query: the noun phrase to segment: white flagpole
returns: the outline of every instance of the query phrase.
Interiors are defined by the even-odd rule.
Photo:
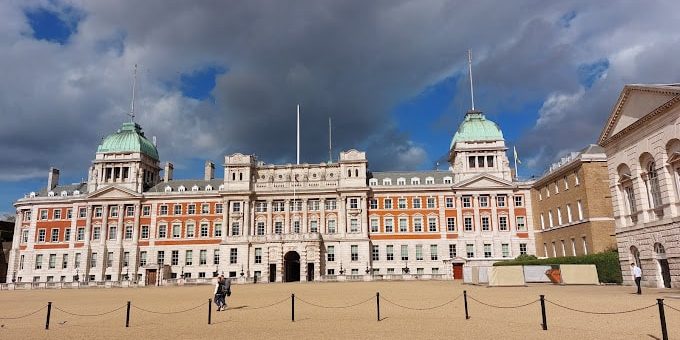
[[[331,118],[329,115],[329,121],[328,119],[329,127],[328,125],[329,131],[329,163],[332,163],[332,133],[331,122]]]
[[[475,110],[474,99],[473,83],[472,72],[472,62],[471,49],[469,49],[468,52],[468,56],[469,76],[470,83],[471,101],[471,108],[473,112]]]
[[[299,166],[300,162],[300,106],[298,103],[297,108],[297,163]]]
[[[515,178],[519,178],[518,174],[517,161],[518,158],[516,148],[513,144],[513,156],[514,160],[515,174]]]

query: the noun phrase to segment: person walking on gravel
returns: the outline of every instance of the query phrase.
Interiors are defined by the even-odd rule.
[[[641,293],[641,280],[642,272],[640,268],[634,263],[630,262],[631,269],[631,273],[637,287],[637,294],[640,295]]]
[[[224,276],[220,275],[221,276],[218,276],[214,291],[214,299],[215,303],[217,306],[217,311],[219,311],[223,310],[226,306],[226,293],[225,284],[224,286],[225,281]]]

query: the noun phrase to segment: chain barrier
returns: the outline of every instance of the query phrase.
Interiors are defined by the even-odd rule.
[[[667,304],[664,304],[664,306],[673,310],[677,312],[680,312],[680,309],[678,309]]]
[[[599,315],[607,315],[622,314],[635,312],[651,308],[657,306],[657,304],[655,303],[651,305],[634,309],[624,311],[616,312],[600,312],[586,311],[573,308],[562,305],[547,299],[546,300],[547,302],[558,307],[572,311],[581,313]]]
[[[24,315],[17,317],[0,317],[0,320],[15,320],[24,318],[35,314],[41,311],[47,307],[45,306],[44,306],[40,308],[39,309]]]
[[[343,306],[326,306],[320,305],[306,301],[296,296],[296,300],[312,306],[320,308],[333,309],[341,309],[354,307],[365,303],[371,301],[376,297],[373,296],[369,297],[369,298],[360,302],[354,304]]]
[[[95,314],[80,314],[67,311],[55,306],[54,309],[60,311],[69,315],[81,317],[94,317],[101,316],[113,313],[122,309],[126,307],[128,305],[123,305],[123,306],[107,312]]]
[[[137,306],[133,305],[131,307],[144,312],[155,314],[164,314],[162,315],[177,314],[182,313],[194,310],[205,306],[205,302],[200,304],[194,307],[183,310],[178,311],[166,312],[161,312],[148,310]]]
[[[446,302],[442,304],[430,307],[425,307],[421,308],[417,307],[410,307],[399,304],[392,301],[388,299],[381,295],[380,298],[381,299],[391,304],[404,309],[415,310],[419,311],[436,309],[447,305],[455,301],[460,298],[462,294],[455,298]]]
[[[541,300],[534,300],[528,303],[523,304],[519,305],[507,306],[501,306],[489,304],[476,299],[468,294],[468,298],[483,305],[494,308],[503,309],[509,309],[520,308],[525,307],[540,301]]]
[[[287,301],[290,301],[290,297],[287,297],[277,302],[267,305],[255,307],[248,307],[236,309],[233,310],[237,311],[250,310],[255,310],[269,308]]]

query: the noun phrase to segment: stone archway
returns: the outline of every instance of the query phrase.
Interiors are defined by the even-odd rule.
[[[293,282],[300,281],[300,255],[295,251],[288,251],[284,256],[284,282]]]

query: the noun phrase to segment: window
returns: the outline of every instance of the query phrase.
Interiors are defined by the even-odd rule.
[[[390,199],[386,198],[385,200],[384,198],[384,209],[392,209],[392,199]]]
[[[214,237],[222,237],[222,224],[216,222],[214,225]]]
[[[526,231],[525,216],[516,216],[516,227],[517,231]]]
[[[90,262],[90,267],[94,268],[97,267],[97,253],[91,253]],[[146,252],[141,252],[140,255],[140,265],[144,266],[145,264],[146,266]]]
[[[501,244],[502,253],[502,257],[505,258],[506,258],[510,257],[510,253],[509,244],[503,243],[505,244]]]
[[[328,246],[327,247],[327,261],[330,262],[334,262],[335,260],[335,246],[330,245]]]
[[[21,243],[27,243],[28,241],[29,234],[29,230],[25,229],[23,231],[22,229]]]
[[[196,205],[194,204],[190,204],[188,205],[187,214],[192,215],[196,213]]]
[[[434,209],[436,206],[436,199],[433,197],[428,197],[427,200],[427,208],[430,209]]]
[[[394,246],[392,245],[386,245],[386,260],[389,261],[393,261],[394,259]]]
[[[53,211],[54,219],[56,220],[61,219],[61,215],[62,211],[61,209],[56,209]]]
[[[506,196],[502,195],[496,197],[497,203],[497,207],[506,207]]]
[[[333,234],[336,233],[336,221],[333,219],[329,219],[327,222],[327,229],[329,234]]]
[[[201,213],[204,214],[209,214],[210,210],[210,208],[209,204],[205,203],[201,205]]]
[[[172,250],[171,253],[171,265],[175,266],[179,264],[179,251],[177,250]]]
[[[467,258],[474,258],[474,245],[472,244],[466,244],[466,254]]]
[[[387,178],[386,178],[382,180],[382,185],[391,185],[391,179]]]
[[[647,167],[647,182],[650,199],[650,208],[656,208],[660,207],[662,203],[660,189],[659,180],[656,168],[655,167],[655,162],[650,162]]]
[[[149,226],[143,225],[145,226],[141,226],[141,238],[144,239],[148,239],[149,237]],[[160,237],[160,233],[159,231],[159,235]]]
[[[128,217],[133,217],[134,215],[134,210],[135,212],[134,206],[126,206],[125,209],[125,216]]]
[[[407,261],[408,259],[408,245],[401,245],[401,260],[403,261]]]
[[[133,238],[133,226],[131,225],[129,225],[125,227],[125,233],[124,238],[128,240]]]
[[[450,177],[444,177],[443,182],[444,180],[444,184],[452,184],[452,178]]]
[[[351,261],[358,261],[358,245],[351,245]]]
[[[38,232],[38,242],[45,242],[46,238],[46,229],[39,229]]]
[[[484,244],[484,257],[486,258],[490,258],[492,257],[491,244]]]
[[[264,235],[265,233],[265,222],[261,221],[258,221],[256,224],[256,234],[260,236]]]
[[[159,215],[167,215],[168,213],[168,209],[167,205],[161,205],[159,209]]]
[[[584,255],[587,255],[588,253],[588,248],[587,241],[585,236],[583,236],[582,239],[583,248],[584,252]]]
[[[541,229],[545,229],[545,220],[544,215],[542,212],[540,215]]]
[[[472,200],[471,196],[463,196],[462,198],[462,202],[463,208],[470,208],[472,207],[471,200]]]
[[[277,234],[282,234],[283,230],[283,223],[280,221],[275,221],[274,224],[274,233]]]
[[[129,266],[129,257],[130,253],[128,252],[124,252],[123,261],[123,267],[125,267]]]
[[[199,265],[206,265],[207,263],[207,250],[204,249],[199,251]]]
[[[423,259],[423,248],[421,244],[417,244],[419,245],[416,245],[416,258],[414,258],[418,261],[422,261]]]
[[[157,254],[157,264],[161,266],[164,264],[165,256],[165,251],[158,251]]]
[[[485,157],[483,156],[477,156],[477,166],[481,168],[485,167]]]
[[[352,209],[358,209],[358,198],[350,198],[349,201],[349,208]]]
[[[449,244],[449,255],[450,259],[457,257],[457,253],[456,244]]]
[[[185,264],[186,266],[190,266],[193,265],[193,251],[191,250],[186,250],[185,253]]]
[[[520,243],[519,245],[519,249],[520,255],[528,254],[527,253],[527,244],[525,243]]]
[[[59,229],[55,228],[54,227],[51,231],[51,242],[58,242],[59,240]]]
[[[283,212],[285,209],[285,205],[284,201],[280,201],[274,201],[273,204],[273,211],[276,212]]]
[[[355,218],[351,218],[353,219],[350,219],[350,232],[355,233],[359,232],[359,220]]]
[[[428,228],[429,232],[436,232],[437,230],[437,218],[435,217],[429,217],[428,220]]]
[[[222,214],[223,212],[223,205],[222,203],[218,203],[216,204],[215,205],[215,214]],[[266,202],[265,204],[265,212],[266,210]]]
[[[213,252],[213,264],[215,265],[219,265],[220,263],[220,250],[218,249],[214,249]]]
[[[255,248],[254,255],[254,260],[256,264],[261,264],[262,262],[262,248]]]
[[[414,232],[422,232],[423,230],[423,225],[422,218],[420,217],[414,217]]]
[[[81,253],[76,253],[75,256],[74,264],[74,268],[76,268],[76,269],[80,267],[81,257]]]
[[[378,207],[377,199],[370,199],[370,209],[377,209]]]
[[[181,224],[177,223],[174,223],[172,226],[172,237],[175,238],[180,238],[181,236]]]
[[[476,168],[476,161],[475,163],[476,157],[474,156],[468,156],[468,167],[471,168]]]
[[[109,212],[109,216],[112,217],[118,217],[118,206],[111,206]]]
[[[48,218],[48,214],[47,210],[43,209],[41,209],[40,212],[40,220],[47,220]]]
[[[524,203],[523,200],[523,196],[519,195],[515,195],[517,196],[514,196],[514,203],[515,207],[523,207]]]
[[[108,252],[107,255],[106,262],[107,268],[111,268],[113,266],[113,262],[114,258],[113,252]]]
[[[433,261],[437,261],[438,259],[438,246],[435,244],[431,245],[430,246],[430,259]]]
[[[336,199],[326,199],[325,202],[326,205],[325,210],[336,210],[337,203]]]
[[[101,228],[100,226],[96,226],[93,228],[92,239],[95,240],[99,240],[101,236]]]
[[[406,199],[404,198],[399,198],[398,201],[398,209],[405,209],[407,208]]]
[[[42,269],[43,255],[41,254],[37,254],[36,256],[35,265],[35,269],[38,270]]]
[[[407,232],[408,230],[408,222],[407,218],[399,218],[399,231],[402,232]]]
[[[574,172],[574,176],[575,184],[576,186],[580,185],[580,182],[579,177],[577,172]]]
[[[562,221],[562,212],[560,207],[557,208],[557,213],[558,225],[562,225],[563,224]]]
[[[204,238],[209,236],[209,227],[208,223],[201,223],[200,226],[200,237]]]
[[[181,204],[175,204],[173,207],[173,214],[176,215],[181,215],[182,213],[182,208]]]
[[[397,185],[401,185],[402,186],[406,184],[406,180],[403,178],[398,178],[397,181]]]
[[[624,188],[628,205],[628,210],[631,215],[636,213],[637,211],[636,206],[636,202],[634,190],[632,186],[633,185],[629,185],[625,187]]]
[[[445,204],[446,208],[454,208],[454,198],[452,197],[446,197],[445,200]]]
[[[572,209],[571,204],[567,204],[566,206],[567,212],[567,219],[568,223],[572,223],[573,221]]]
[[[456,229],[455,218],[453,217],[447,217],[446,222],[447,220],[447,231],[450,232],[454,232]]]
[[[488,200],[489,202],[489,197],[487,196],[479,196],[479,206],[482,207],[488,207],[489,205]]]
[[[51,254],[49,255],[48,268],[50,269],[52,269],[56,268],[56,254]]]
[[[500,216],[499,217],[499,230],[502,231],[507,231],[509,230],[508,223],[508,217],[504,215]]]
[[[549,227],[552,228],[553,228],[554,224],[553,223],[553,217],[552,210],[550,210],[548,211],[549,223]]]
[[[414,197],[412,200],[413,209],[420,209],[421,207],[421,199],[418,197]]]
[[[376,233],[379,232],[379,219],[375,218],[371,218],[370,221],[370,230],[372,233]]]
[[[116,240],[117,238],[117,227],[115,226],[109,226],[108,231],[107,239],[112,240]]]
[[[393,220],[392,218],[386,218],[385,221],[385,232],[390,232],[390,233],[394,231]]]
[[[555,181],[554,184],[554,193],[557,194],[559,193],[559,187],[557,181]]]
[[[482,231],[490,231],[490,217],[488,216],[482,216],[481,219],[481,223]]]
[[[238,255],[238,249],[236,248],[230,248],[230,264],[235,264],[237,263]]]
[[[418,178],[411,178],[410,181],[411,185],[420,185],[420,179]]]
[[[150,206],[148,205],[144,205],[146,206],[142,206],[142,216],[150,216]]]
[[[236,236],[240,235],[240,223],[238,222],[233,222],[231,228],[231,234],[232,236]],[[296,224],[297,228],[296,234],[297,233],[299,233],[299,221],[295,221],[294,224]]]
[[[82,207],[80,208],[79,209],[79,213],[78,217],[81,218],[86,218],[87,214],[87,209],[83,207]]]
[[[432,275],[439,275],[439,268],[432,268],[431,271]]]
[[[557,257],[556,246],[555,242],[553,240],[552,245],[552,249],[553,257]]]
[[[563,240],[559,241],[561,242],[562,254],[562,256],[566,256],[567,255],[566,252],[565,241]]]
[[[564,189],[565,191],[569,189],[568,179],[567,176],[564,176],[563,179],[564,185]]]
[[[320,202],[318,199],[308,200],[308,210],[312,211],[316,211],[320,210]]]
[[[583,208],[581,200],[578,200],[577,202],[578,216],[579,220],[583,220],[584,219],[583,214]]]
[[[77,241],[83,241],[85,238],[85,228],[81,228],[83,227],[77,229]]]
[[[473,227],[472,218],[473,217],[467,216],[465,217],[464,218],[464,231],[473,231]]]
[[[434,178],[431,177],[427,177],[425,180],[426,184],[434,184]]]

